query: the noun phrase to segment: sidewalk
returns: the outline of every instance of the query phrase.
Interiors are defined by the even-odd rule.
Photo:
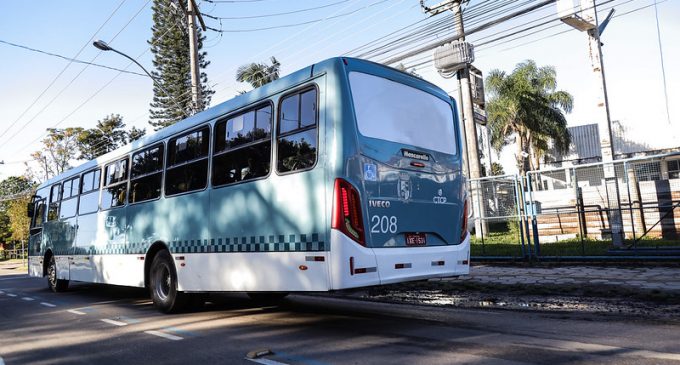
[[[622,267],[574,266],[528,267],[484,265],[472,265],[470,275],[452,279],[450,281],[476,282],[485,284],[508,285],[565,285],[591,287],[595,286],[602,287],[624,287],[628,289],[655,290],[666,292],[680,293],[680,267]]]

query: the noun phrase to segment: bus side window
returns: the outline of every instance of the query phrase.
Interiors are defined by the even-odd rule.
[[[78,214],[80,215],[97,212],[98,210],[99,191],[101,170],[98,168],[95,170],[90,171],[82,175],[82,182],[80,192]]]
[[[163,144],[159,144],[137,153],[133,154],[132,159],[131,174],[130,203],[140,202],[155,199],[160,197],[162,179],[163,161],[164,151]]]
[[[56,184],[52,186],[50,194],[50,201],[48,210],[47,221],[52,221],[57,219],[59,215],[60,204],[62,193],[61,189],[62,185],[60,184]]]
[[[316,88],[312,88],[284,97],[280,103],[277,139],[277,171],[283,173],[312,168],[316,162],[317,157],[318,139],[317,129],[318,121],[318,101]]]
[[[272,110],[271,104],[218,122],[215,127],[215,142],[213,156],[212,185],[216,186],[245,181],[267,176],[271,168],[271,132]]]
[[[77,199],[80,183],[80,179],[81,178],[78,177],[65,181],[63,185],[63,197],[60,210],[59,217],[61,219],[70,218],[76,216],[77,206]]]
[[[126,201],[128,170],[128,159],[127,157],[105,166],[104,181],[104,187],[102,191],[101,209],[108,209],[125,205]]]
[[[209,127],[206,126],[201,128],[177,137],[171,138],[168,143],[167,148],[167,164],[165,182],[165,194],[166,196],[204,189],[207,185],[208,165],[209,133]]]

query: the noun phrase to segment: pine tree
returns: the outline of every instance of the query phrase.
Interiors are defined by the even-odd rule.
[[[191,96],[190,53],[188,27],[184,13],[176,5],[175,0],[154,0],[152,9],[153,15],[152,37],[149,43],[154,57],[153,64],[156,69],[152,74],[170,95],[166,95],[164,91],[154,84],[154,95],[150,110],[150,124],[157,130],[173,124],[191,114],[195,111]],[[208,106],[214,91],[209,88],[206,72],[201,72],[200,76],[202,104],[204,108]],[[199,68],[204,71],[210,62],[206,60],[207,53],[200,51],[205,37],[198,28]]]

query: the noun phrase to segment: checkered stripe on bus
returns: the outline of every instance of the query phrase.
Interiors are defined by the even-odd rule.
[[[172,253],[248,252],[269,252],[326,251],[328,248],[325,242],[321,239],[318,233],[311,234],[298,234],[259,236],[237,237],[226,237],[206,239],[185,240],[173,241],[167,242],[168,247]],[[130,243],[128,246],[128,253],[133,254],[145,254],[151,244],[146,242],[144,243]]]

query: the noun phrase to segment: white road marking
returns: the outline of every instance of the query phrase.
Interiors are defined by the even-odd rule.
[[[1,356],[0,358],[0,365],[5,365],[4,361],[3,360]]]
[[[8,293],[7,295],[10,297],[17,297],[17,295],[16,294]]]
[[[57,305],[53,304],[46,302],[41,302],[40,304],[47,307],[57,307],[55,306]]]
[[[33,301],[36,299],[29,297],[23,297],[22,300],[29,301]]]
[[[149,331],[145,331],[145,333],[161,337],[172,340],[182,340],[183,338],[179,336],[177,336],[163,332],[159,331],[151,330]]]
[[[253,359],[245,358],[245,360],[246,360],[257,363],[267,365],[289,365],[289,364],[273,360],[263,358],[259,359]]]
[[[118,321],[109,319],[99,319],[103,322],[118,326],[125,326],[129,324],[127,323]]]
[[[4,294],[4,291],[0,290],[0,294]]]
[[[67,312],[79,315],[84,315],[87,313],[83,312],[77,310],[71,309],[72,310],[67,310]]]

